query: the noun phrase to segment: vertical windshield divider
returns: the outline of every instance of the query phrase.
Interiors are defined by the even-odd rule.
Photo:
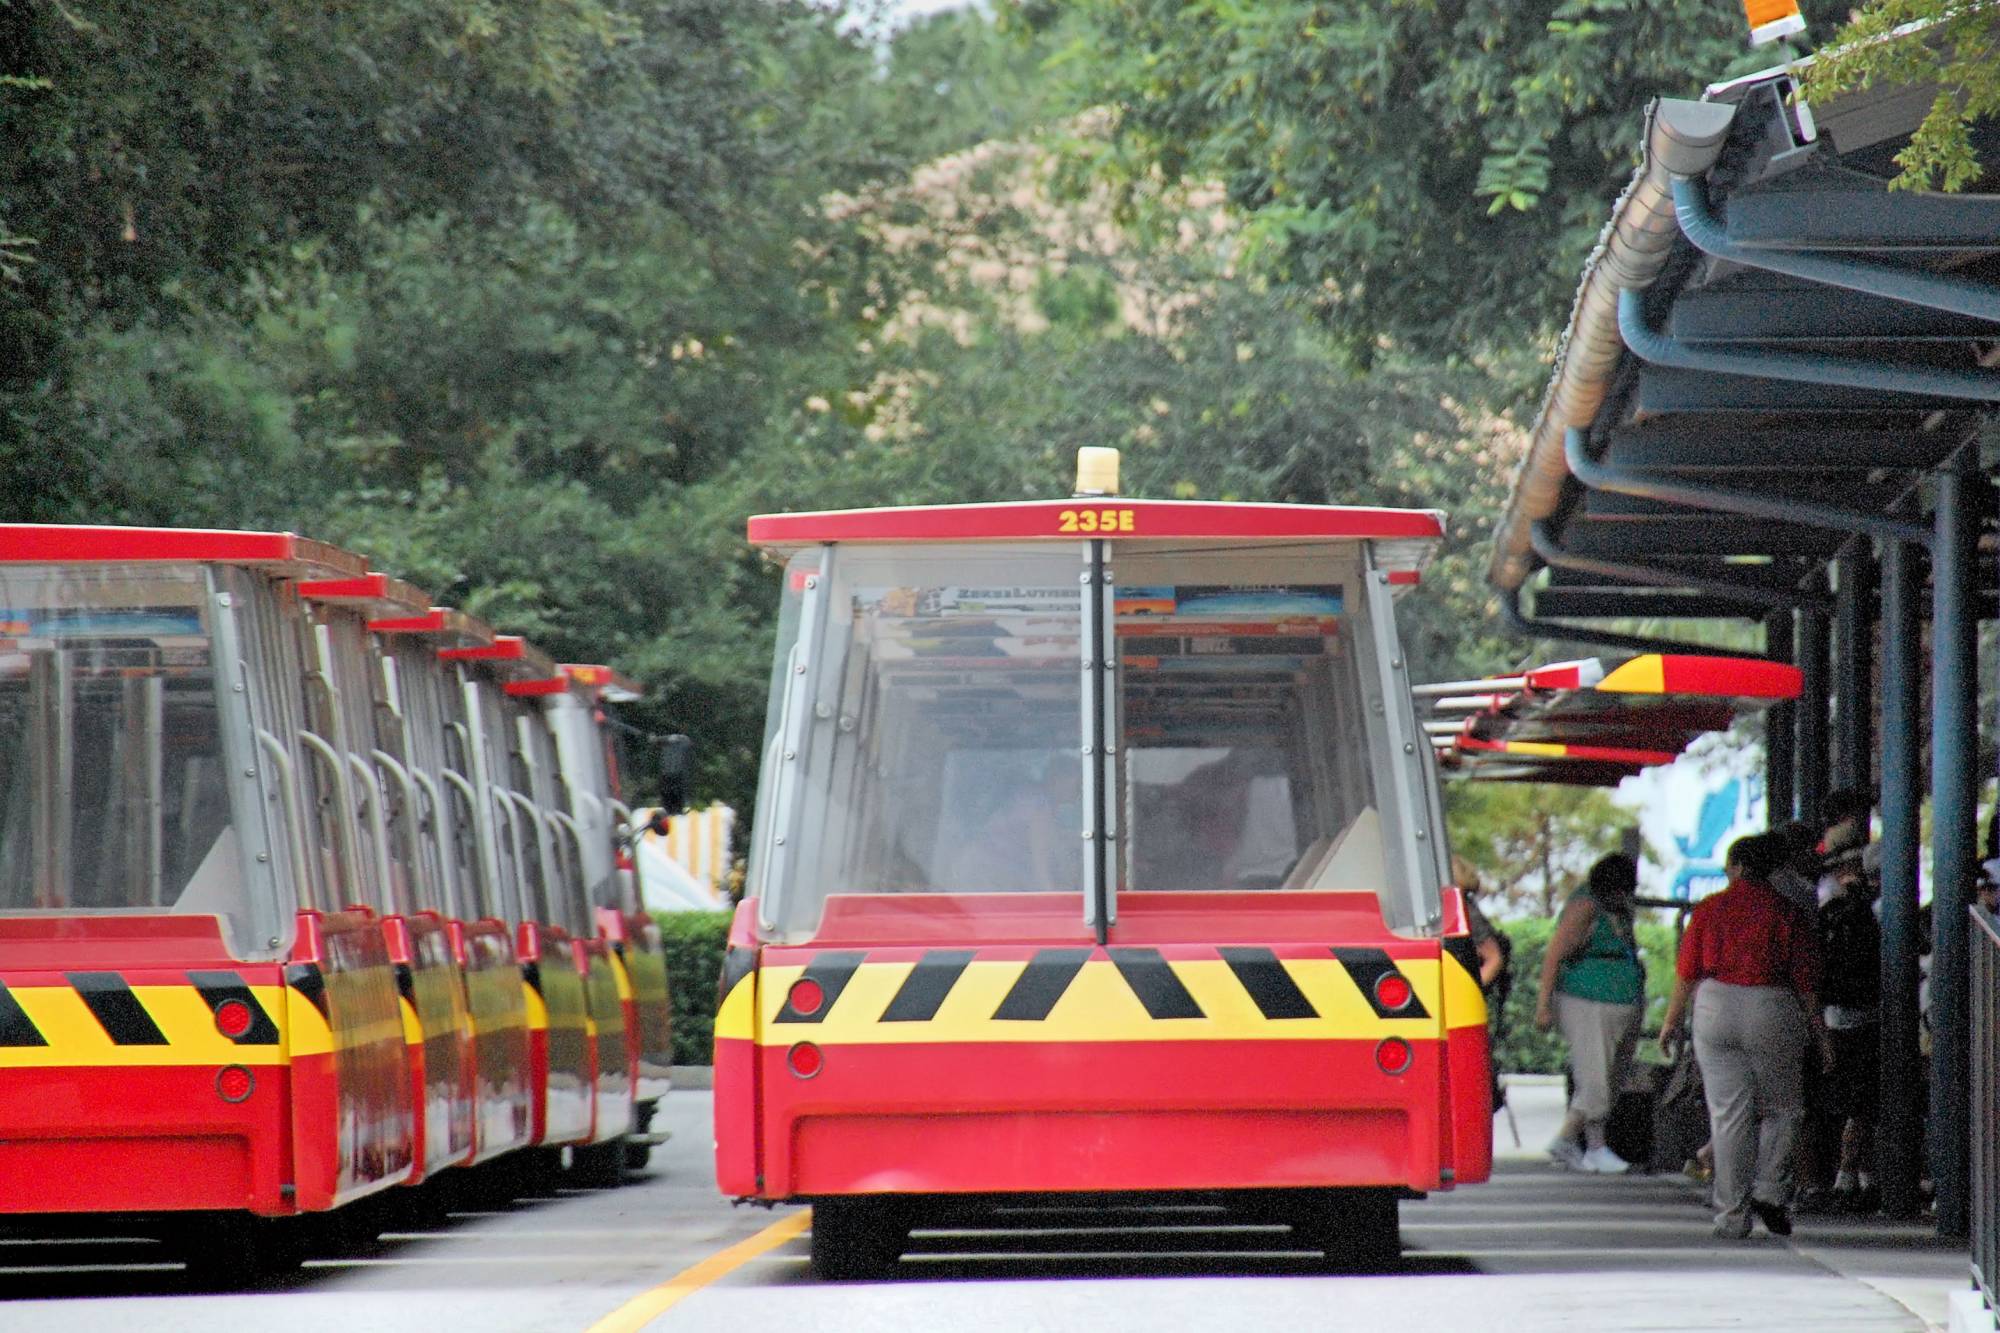
[[[1081,749],[1084,858],[1084,922],[1094,928],[1097,944],[1104,945],[1108,941],[1109,911],[1105,885],[1108,770],[1105,763],[1104,698],[1109,684],[1103,665],[1106,613],[1104,544],[1100,539],[1083,542],[1085,568],[1078,574],[1082,592],[1079,642],[1081,662]]]
[[[1102,760],[1101,876],[1102,920],[1107,929],[1116,923],[1119,844],[1123,831],[1118,808],[1118,768],[1120,760],[1118,652],[1116,636],[1115,572],[1109,560],[1111,545],[1099,540],[1100,564],[1096,578],[1100,651],[1099,688],[1099,747]]]

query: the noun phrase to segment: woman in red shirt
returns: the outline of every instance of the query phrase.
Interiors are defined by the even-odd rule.
[[[1781,837],[1767,833],[1737,840],[1726,857],[1727,888],[1695,906],[1680,944],[1676,986],[1663,1024],[1661,1047],[1668,1053],[1682,1037],[1691,1002],[1693,1044],[1706,1091],[1714,1153],[1715,1234],[1729,1239],[1748,1236],[1754,1215],[1773,1235],[1789,1235],[1794,1147],[1804,1116],[1803,1063],[1816,1037],[1824,1057],[1827,1041],[1817,997],[1819,964],[1814,923],[1805,912],[1770,887],[1770,878],[1784,863],[1788,849]]]

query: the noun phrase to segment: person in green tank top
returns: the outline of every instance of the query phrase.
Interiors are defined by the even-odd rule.
[[[1605,1144],[1605,1128],[1636,1049],[1644,1003],[1644,974],[1633,931],[1633,900],[1637,887],[1637,864],[1629,855],[1613,854],[1601,858],[1591,869],[1585,887],[1572,894],[1559,917],[1544,958],[1536,1014],[1537,1027],[1545,1031],[1559,1025],[1569,1048],[1575,1089],[1563,1125],[1547,1150],[1553,1159],[1571,1168],[1606,1174],[1624,1173],[1631,1165]]]

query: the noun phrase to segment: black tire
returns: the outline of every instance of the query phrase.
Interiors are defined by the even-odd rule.
[[[175,1232],[170,1241],[185,1267],[187,1282],[203,1290],[231,1291],[247,1288],[298,1271],[308,1254],[305,1222],[296,1219],[274,1220],[245,1215],[208,1216]]]
[[[627,1143],[622,1137],[605,1143],[575,1147],[572,1151],[570,1173],[573,1182],[586,1188],[615,1189],[627,1183],[629,1168]]]
[[[645,1170],[649,1165],[654,1145],[644,1140],[626,1140],[624,1145],[626,1166],[628,1172],[636,1173]]]
[[[1295,1234],[1305,1247],[1320,1251],[1330,1264],[1345,1268],[1378,1265],[1396,1260],[1401,1254],[1398,1196],[1394,1189],[1339,1189],[1309,1192],[1298,1201],[1291,1220]]]
[[[910,1239],[911,1222],[909,1213],[900,1200],[877,1197],[843,1197],[818,1200],[814,1203],[811,1230],[811,1264],[814,1274],[822,1280],[839,1281],[879,1279],[892,1273]]]

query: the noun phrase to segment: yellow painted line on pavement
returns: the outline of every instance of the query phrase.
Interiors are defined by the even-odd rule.
[[[635,1333],[690,1295],[720,1279],[749,1261],[783,1245],[810,1228],[811,1210],[807,1208],[781,1218],[750,1237],[699,1262],[631,1300],[591,1326],[586,1333]]]

